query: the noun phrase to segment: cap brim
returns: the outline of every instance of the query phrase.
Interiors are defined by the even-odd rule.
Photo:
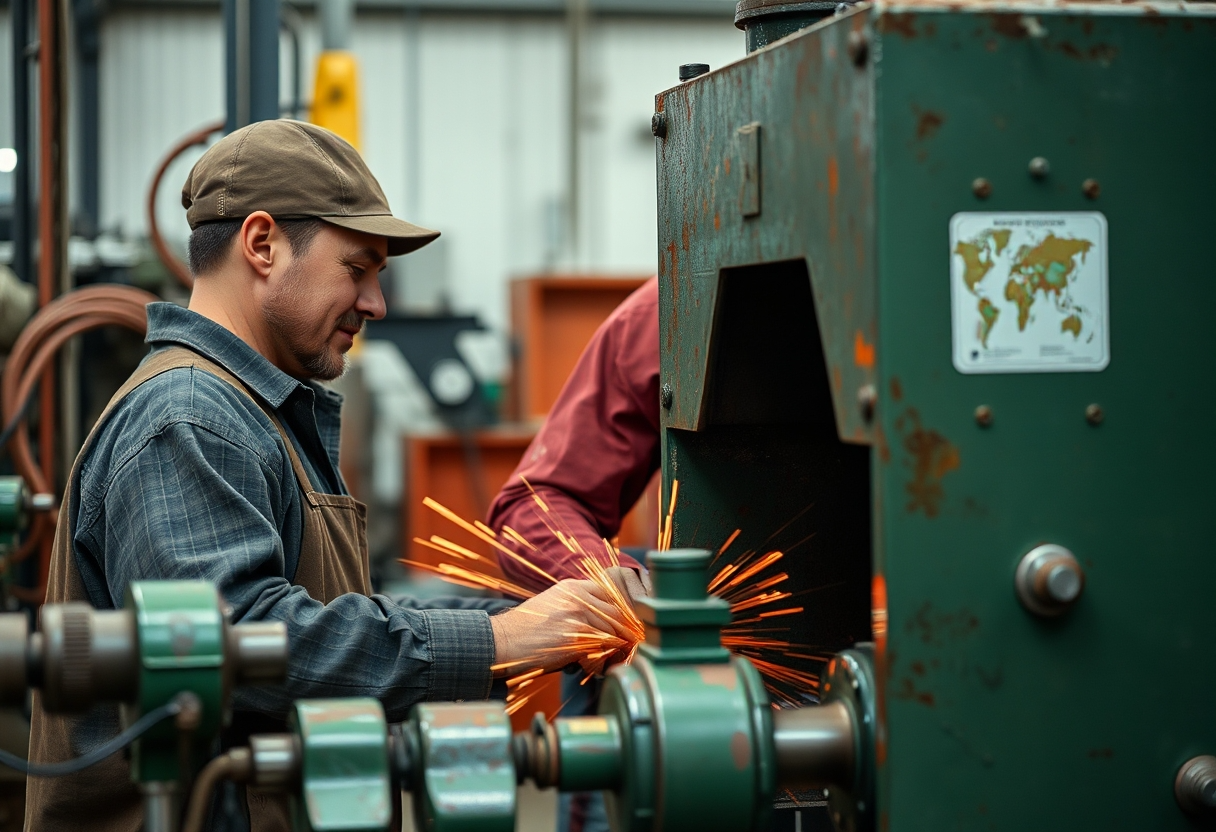
[[[373,235],[386,237],[388,241],[388,256],[398,256],[412,252],[428,244],[440,236],[440,232],[418,226],[389,215],[374,215],[372,216],[324,216],[316,218],[337,226]]]

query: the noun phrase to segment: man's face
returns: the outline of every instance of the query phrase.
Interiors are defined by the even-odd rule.
[[[346,354],[366,319],[379,319],[385,315],[385,304],[379,282],[379,274],[386,265],[387,243],[385,238],[324,224],[305,251],[291,256],[269,285],[263,310],[270,334],[276,345],[276,364],[291,376],[304,379],[331,380],[340,376],[346,368]]]

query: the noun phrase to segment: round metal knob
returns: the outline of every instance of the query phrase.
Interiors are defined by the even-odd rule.
[[[1179,770],[1175,780],[1175,797],[1181,808],[1190,815],[1208,818],[1216,818],[1216,756],[1205,755],[1193,758],[1185,763]]]
[[[1074,555],[1066,548],[1053,544],[1046,544],[1036,547],[1024,556],[1018,566],[1015,578],[1015,584],[1018,596],[1023,605],[1034,614],[1048,617],[1060,615],[1073,606],[1082,594],[1085,579],[1083,570]]]

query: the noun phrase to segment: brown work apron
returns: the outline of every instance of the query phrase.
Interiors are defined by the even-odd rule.
[[[304,587],[312,598],[326,604],[346,593],[371,594],[366,535],[366,507],[352,497],[315,492],[294,446],[272,409],[235,377],[215,363],[181,346],[155,352],[116,393],[91,431],[74,465],[60,510],[48,581],[47,604],[88,600],[74,557],[69,517],[80,461],[91,447],[103,424],[117,405],[139,385],[169,370],[189,367],[215,375],[251,398],[269,416],[285,445],[304,500],[301,550],[293,584]],[[84,829],[106,832],[133,832],[142,828],[143,814],[139,793],[130,780],[129,766],[123,754],[118,754],[76,775],[59,778],[30,778],[27,782],[26,832],[73,832]],[[41,709],[39,695],[34,692],[30,740],[30,760],[41,763],[62,761],[75,756],[68,737],[77,718],[48,715]],[[288,832],[290,826],[286,798],[247,790],[252,832]],[[117,732],[117,706],[105,705],[113,715]]]

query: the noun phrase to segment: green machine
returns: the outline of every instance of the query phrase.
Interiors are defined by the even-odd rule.
[[[98,611],[84,603],[50,604],[41,608],[39,632],[29,632],[25,613],[0,614],[0,706],[23,707],[29,688],[38,690],[47,713],[80,715],[99,703],[119,703],[125,732],[74,761],[28,766],[22,761],[1,760],[37,776],[59,776],[88,768],[130,744],[131,776],[144,798],[146,832],[172,832],[178,828],[180,800],[228,719],[230,695],[237,686],[279,683],[286,677],[288,653],[285,625],[277,622],[231,623],[223,601],[212,584],[201,581],[149,581],[130,584],[123,609]]]
[[[793,640],[834,651],[872,640],[875,648],[840,654],[823,694],[846,663],[876,721],[872,735],[842,722],[822,736],[851,732],[863,773],[823,777],[838,827],[881,830],[1192,829],[1211,822],[1216,805],[1216,622],[1209,611],[1216,584],[1216,440],[1192,421],[1216,405],[1210,368],[1216,337],[1193,317],[1216,304],[1208,239],[1216,222],[1216,8],[1209,4],[864,4],[810,26],[821,4],[742,0],[738,18],[752,49],[746,58],[656,96],[664,483],[680,482],[673,543],[715,548],[740,528],[739,548],[778,547],[806,606]]]
[[[877,722],[868,648],[841,653],[827,678],[822,706],[774,711],[754,665],[722,649],[720,630],[731,619],[727,603],[706,593],[711,552],[702,549],[650,553],[655,596],[639,602],[647,636],[634,663],[609,670],[598,715],[546,720],[539,714],[531,731],[514,736],[502,702],[430,703],[417,705],[404,725],[387,726],[382,706],[373,699],[297,701],[289,733],[257,735],[208,764],[198,779],[183,832],[200,832],[213,786],[222,778],[289,795],[296,832],[378,832],[398,828],[395,812],[401,790],[411,793],[415,827],[422,832],[509,832],[516,828],[516,785],[526,779],[566,792],[604,791],[612,829],[620,832],[759,832],[767,827],[776,791],[832,783],[858,803],[873,791],[872,760],[867,749]]]

